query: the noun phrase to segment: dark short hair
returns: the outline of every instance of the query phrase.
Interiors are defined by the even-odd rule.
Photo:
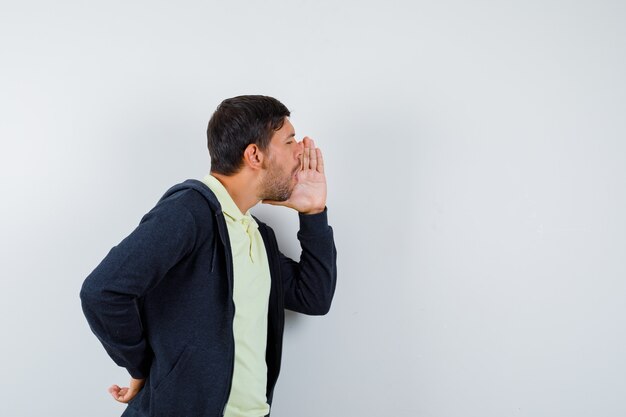
[[[241,169],[243,162],[243,152],[249,144],[256,144],[263,152],[268,147],[274,132],[283,126],[285,118],[290,116],[290,112],[281,102],[274,98],[260,95],[243,95],[223,100],[209,120],[207,131],[208,148],[211,159],[211,172],[227,175],[235,174]]]

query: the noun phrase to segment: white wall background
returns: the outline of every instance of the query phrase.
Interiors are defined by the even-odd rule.
[[[201,178],[209,169],[204,130],[209,117],[221,99],[240,94],[269,94],[289,106],[298,137],[310,134],[325,152],[329,185],[329,214],[339,253],[339,281],[333,310],[324,318],[288,316],[283,371],[277,387],[273,417],[345,416],[493,417],[626,416],[626,221],[626,81],[626,5],[618,0],[540,1],[317,1],[242,2],[26,1],[1,3],[0,16],[1,259],[0,304],[0,416],[116,416],[124,409],[105,392],[111,383],[126,384],[128,375],[108,358],[82,317],[78,295],[82,281],[112,247],[129,233],[169,186],[187,178]],[[297,257],[297,216],[287,209],[263,206],[255,211],[277,229],[283,251]]]

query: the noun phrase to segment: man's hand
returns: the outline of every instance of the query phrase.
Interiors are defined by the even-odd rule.
[[[303,138],[304,149],[301,159],[301,168],[297,174],[297,182],[289,199],[283,202],[268,200],[262,200],[263,203],[286,206],[305,214],[314,214],[322,212],[326,205],[327,189],[326,180],[324,172],[324,163],[321,150],[315,147],[314,141],[308,137]]]
[[[145,379],[137,379],[131,378],[130,383],[130,387],[125,387],[121,388],[117,385],[112,385],[108,390],[115,400],[122,403],[127,403],[135,397],[142,388],[145,382]]]

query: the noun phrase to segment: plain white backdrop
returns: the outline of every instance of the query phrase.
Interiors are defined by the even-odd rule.
[[[0,8],[0,186],[0,262],[0,416],[119,416],[124,406],[113,401],[105,390],[113,383],[126,384],[129,376],[110,360],[84,321],[78,296],[80,284],[111,248],[129,233],[169,186],[188,178],[202,178],[210,169],[204,134],[208,118],[222,99],[241,94],[268,94],[289,106],[298,138],[309,134],[324,151],[329,185],[329,218],[337,239],[339,280],[333,308],[325,318],[288,314],[282,372],[276,391],[272,417],[352,416],[437,417],[614,417],[626,415],[626,196],[626,6],[618,0],[540,1],[211,1],[3,2]],[[260,205],[253,212],[275,227],[282,251],[298,258],[297,215],[288,209]]]

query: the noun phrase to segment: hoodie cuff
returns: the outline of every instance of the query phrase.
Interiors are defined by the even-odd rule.
[[[300,233],[309,235],[314,234],[318,234],[326,232],[328,229],[327,210],[326,206],[323,211],[319,213],[315,214],[307,214],[299,213],[300,227]]]
[[[148,372],[146,372],[137,368],[126,368],[128,372],[133,379],[146,379],[148,374]]]
[[[130,365],[126,367],[127,370],[131,377],[135,379],[146,379],[150,371],[151,363],[152,359],[152,355],[146,355],[138,366],[134,366]]]

